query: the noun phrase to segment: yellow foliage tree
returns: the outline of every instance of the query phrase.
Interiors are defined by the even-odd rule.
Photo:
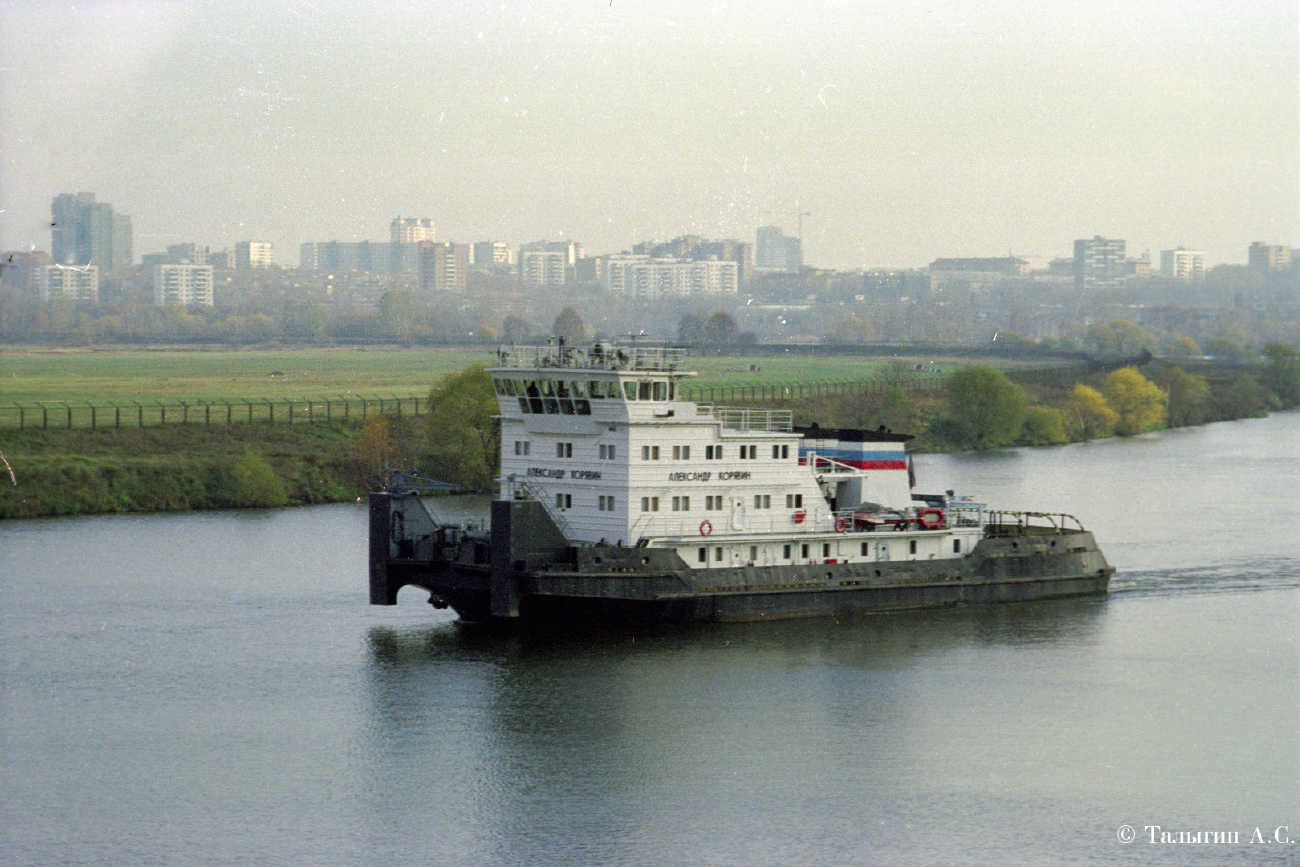
[[[1082,384],[1076,384],[1067,403],[1065,414],[1065,420],[1071,439],[1086,440],[1108,436],[1114,429],[1117,419],[1117,414],[1107,403],[1105,397],[1095,389]]]
[[[1120,435],[1132,435],[1157,428],[1164,424],[1166,417],[1167,398],[1160,388],[1148,380],[1134,367],[1126,367],[1114,371],[1106,376],[1103,385],[1106,401],[1117,415],[1115,432]]]

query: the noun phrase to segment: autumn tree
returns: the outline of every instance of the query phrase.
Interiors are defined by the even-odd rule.
[[[994,448],[1011,443],[1020,434],[1027,412],[1027,400],[1023,391],[998,370],[986,365],[973,365],[962,368],[950,376],[946,384],[950,417],[954,423],[958,438],[963,444],[979,449]]]
[[[1095,389],[1080,383],[1075,385],[1067,402],[1064,417],[1067,430],[1073,440],[1087,440],[1109,436],[1114,429],[1117,419],[1117,414],[1107,403],[1105,397]]]
[[[510,314],[504,319],[501,331],[502,339],[509,343],[517,344],[526,342],[529,334],[529,328],[527,322],[516,314]]]
[[[555,338],[569,345],[581,345],[586,339],[586,329],[585,324],[579,314],[571,307],[566,306],[557,316],[554,321],[552,331]]]
[[[1136,368],[1131,366],[1116,370],[1107,375],[1103,383],[1103,390],[1107,402],[1116,414],[1115,432],[1122,436],[1135,434],[1154,429],[1162,425],[1166,419],[1166,397],[1159,387],[1145,378]]]

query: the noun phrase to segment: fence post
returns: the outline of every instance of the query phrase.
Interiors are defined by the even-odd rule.
[[[90,403],[91,415],[91,427],[92,431],[96,430],[97,424],[97,409],[96,404]]]

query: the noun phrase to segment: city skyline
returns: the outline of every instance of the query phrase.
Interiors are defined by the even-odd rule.
[[[1297,9],[1282,0],[1222,4],[1148,0],[1122,5],[1056,1],[1031,9],[1009,0],[928,4],[911,9],[883,3],[506,3],[490,8],[378,4],[362,10],[335,2],[92,2],[54,15],[59,4],[0,1],[5,85],[0,123],[0,247],[11,250],[49,247],[49,202],[59,194],[90,189],[134,221],[136,257],[187,241],[222,247],[249,240],[274,243],[278,264],[306,241],[385,239],[395,214],[432,217],[442,241],[579,241],[594,255],[687,234],[752,241],[757,227],[774,225],[801,239],[805,264],[827,268],[922,267],[937,257],[1016,255],[1038,267],[1067,256],[1079,237],[1125,238],[1134,255],[1181,247],[1204,251],[1207,264],[1244,263],[1252,241],[1292,245],[1300,239]]]

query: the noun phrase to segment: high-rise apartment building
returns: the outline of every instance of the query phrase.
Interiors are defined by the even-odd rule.
[[[1174,250],[1162,251],[1160,272],[1163,277],[1182,280],[1199,280],[1205,277],[1205,254],[1201,251],[1188,250],[1180,247]]]
[[[506,242],[498,241],[475,242],[471,247],[471,264],[480,268],[504,267],[513,264],[512,250]]]
[[[610,256],[604,270],[604,284],[609,293],[644,300],[652,300],[738,294],[738,266],[737,262],[712,259],[702,260],[667,258],[655,258],[642,254]]]
[[[32,250],[3,253],[4,262],[0,266],[0,283],[18,299],[24,301],[35,301],[41,297],[44,276],[43,269],[50,264],[50,257],[46,252]]]
[[[424,241],[437,241],[433,219],[427,218],[408,218],[396,217],[390,225],[391,242],[395,244],[416,243]]]
[[[536,286],[563,286],[570,280],[571,269],[584,254],[582,246],[575,242],[550,242],[540,241],[521,246],[518,255],[518,267],[519,279],[524,283]]]
[[[463,293],[467,290],[468,249],[466,245],[441,242],[424,241],[419,243],[419,285],[422,291],[434,293]]]
[[[111,204],[95,202],[95,194],[90,192],[57,195],[51,205],[51,258],[54,263],[75,266],[96,265],[104,273],[129,267],[133,264],[131,222],[128,216],[114,213]]]
[[[74,267],[52,264],[41,268],[40,297],[42,302],[47,302],[56,297],[62,296],[78,303],[97,303],[99,299],[99,268],[95,265]]]
[[[1259,242],[1253,242],[1249,248],[1248,261],[1249,267],[1254,270],[1269,271],[1285,270],[1291,266],[1291,247],[1280,245],[1270,245]]]
[[[237,270],[248,270],[268,267],[274,264],[273,244],[269,242],[260,242],[245,241],[235,243],[235,265]]]
[[[159,306],[174,305],[186,306],[199,305],[210,307],[214,305],[214,291],[213,268],[209,264],[173,263],[162,263],[154,267],[154,290],[155,304]]]
[[[1113,288],[1123,285],[1126,241],[1095,236],[1091,239],[1083,239],[1074,241],[1074,281],[1077,289],[1096,289]]]

